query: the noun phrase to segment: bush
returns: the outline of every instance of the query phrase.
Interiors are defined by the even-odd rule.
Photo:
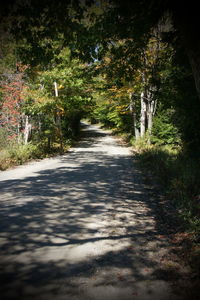
[[[7,139],[7,133],[5,129],[6,128],[0,128],[0,149],[4,149],[8,144]]]
[[[152,143],[159,145],[175,145],[180,144],[180,135],[177,128],[173,123],[173,120],[172,122],[174,112],[170,109],[168,109],[164,112],[154,117],[154,121],[152,131],[152,137],[151,139]]]
[[[3,170],[1,171],[5,170],[12,165],[11,160],[11,159],[7,150],[1,150],[0,153],[0,170]]]
[[[48,149],[47,144],[45,138],[38,143],[36,144],[32,144],[31,142],[26,145],[21,144],[13,143],[8,144],[6,148],[0,150],[0,170],[5,170],[10,167],[16,165],[20,165],[32,159],[34,159],[48,157],[54,156],[54,155],[59,153],[60,155],[60,144],[55,142],[53,144],[50,150]],[[66,152],[72,144],[72,140],[70,139],[65,139],[63,142],[63,152]]]
[[[4,170],[14,165],[18,165],[22,164],[31,159],[40,157],[41,156],[41,152],[38,146],[39,145],[34,145],[30,143],[26,145],[14,144],[7,145],[7,148],[3,149],[0,154],[0,170]]]
[[[200,163],[195,160],[190,158],[178,157],[176,164],[176,170],[177,176],[171,180],[171,192],[179,207],[183,210],[183,214],[189,213],[190,216],[196,216],[200,217]]]
[[[34,145],[30,143],[26,145],[24,145],[16,144],[12,147],[8,149],[8,152],[11,159],[16,161],[17,164],[22,164],[32,158],[36,158],[37,157],[38,149],[37,145]]]

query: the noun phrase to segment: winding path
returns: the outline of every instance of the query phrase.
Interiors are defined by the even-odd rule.
[[[122,145],[107,132],[96,126],[85,125],[84,132],[84,138],[68,153],[62,156],[31,163],[8,170],[0,173],[0,291],[1,299],[14,299],[27,300],[31,299],[62,300],[127,300],[131,299],[146,300],[159,300],[176,299],[172,292],[169,282],[160,275],[161,262],[167,253],[168,241],[162,237],[155,215],[156,202],[149,192],[149,187],[143,183],[140,172],[134,162],[130,149]]]

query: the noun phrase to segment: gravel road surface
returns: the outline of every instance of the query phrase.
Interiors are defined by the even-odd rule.
[[[167,254],[168,240],[162,236],[156,218],[156,200],[151,195],[149,187],[143,183],[142,177],[130,149],[122,144],[108,132],[95,125],[84,125],[84,138],[72,149],[65,155],[26,164],[0,173],[0,291],[1,299],[40,300],[69,300],[128,300],[132,299],[145,300],[173,300],[179,298],[172,292],[171,281],[162,276],[161,264]]]

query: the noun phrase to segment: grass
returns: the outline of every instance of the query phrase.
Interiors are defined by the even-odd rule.
[[[70,140],[66,140],[63,144],[63,148],[61,151],[59,143],[55,143],[50,147],[52,148],[48,149],[47,144],[45,140],[43,140],[36,144],[30,143],[26,145],[14,143],[7,144],[6,146],[0,149],[0,170],[2,171],[7,169],[13,166],[20,165],[21,165],[31,160],[38,159],[43,159],[41,158],[49,157],[66,152],[70,147],[72,145],[72,141]]]
[[[181,149],[170,147],[172,146],[155,146],[144,144],[142,147],[143,140],[138,144],[136,144],[136,156],[143,170],[155,178],[161,188],[166,196],[172,203],[176,210],[177,217],[181,226],[177,233],[176,243],[178,236],[180,240],[174,253],[176,253],[180,260],[190,266],[192,275],[191,279],[192,285],[195,278],[199,278],[200,274],[200,161],[189,157],[182,153]],[[195,285],[194,288],[196,290]]]
[[[164,147],[152,146],[137,152],[137,156],[142,166],[146,169],[151,170],[152,173],[157,179],[163,189],[172,200],[178,209],[180,215],[188,227],[190,229],[200,233],[200,166],[200,162],[191,158],[184,156],[180,150],[181,149],[174,149],[171,147]]]
[[[5,148],[0,150],[0,170],[5,170],[11,167],[16,165],[20,165],[32,159],[40,158],[38,157],[42,156],[42,154],[37,145],[28,144],[26,145],[10,144]]]

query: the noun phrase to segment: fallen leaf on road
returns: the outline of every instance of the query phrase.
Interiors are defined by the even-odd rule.
[[[124,275],[122,275],[118,273],[117,275],[118,279],[122,281],[125,280],[123,276]]]
[[[149,272],[149,269],[147,268],[143,270],[146,272]]]
[[[129,251],[133,250],[133,247],[131,246],[129,247],[128,248]]]

